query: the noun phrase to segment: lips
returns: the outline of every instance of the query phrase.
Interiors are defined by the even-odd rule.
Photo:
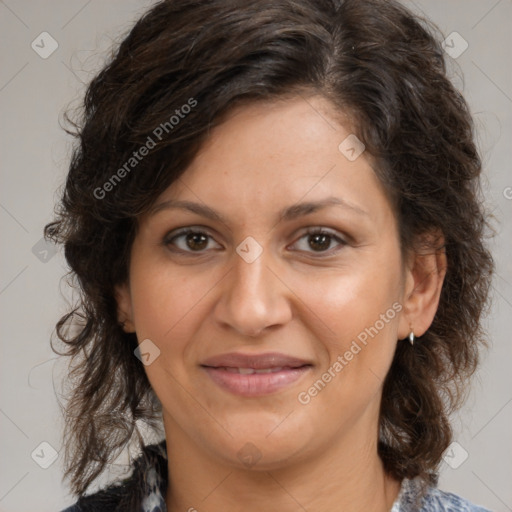
[[[202,366],[214,367],[237,368],[251,368],[256,370],[265,369],[284,368],[282,367],[297,368],[312,364],[305,360],[279,353],[248,354],[234,353],[220,355],[211,357],[203,362]]]
[[[231,353],[212,357],[204,361],[201,366],[215,383],[223,389],[240,396],[260,396],[274,393],[289,386],[299,380],[303,375],[311,370],[312,364],[305,360],[279,353],[267,353],[258,355]]]
[[[215,368],[224,370],[231,373],[248,374],[254,374],[254,373],[258,374],[275,373],[289,368],[287,367],[276,367],[260,369],[251,368],[233,367],[215,367]]]

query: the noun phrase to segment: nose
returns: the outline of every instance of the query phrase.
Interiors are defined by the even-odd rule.
[[[290,299],[292,293],[280,277],[277,265],[273,265],[265,250],[255,261],[249,263],[235,253],[233,259],[233,266],[223,280],[221,295],[216,305],[215,312],[216,320],[224,326],[235,330],[240,334],[251,337],[256,337],[266,330],[283,325],[290,321],[293,315]]]

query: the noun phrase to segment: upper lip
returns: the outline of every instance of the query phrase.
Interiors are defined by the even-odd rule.
[[[287,367],[296,368],[312,364],[309,362],[299,358],[279,353],[245,354],[237,353],[228,353],[210,357],[200,364],[203,366],[215,367],[251,368],[256,369],[264,369],[280,367]]]

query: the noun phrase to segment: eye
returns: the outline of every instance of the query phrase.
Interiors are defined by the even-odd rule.
[[[348,243],[335,233],[321,228],[310,228],[294,245],[299,245],[299,250],[307,252],[311,252],[311,251],[319,253],[334,252],[340,249],[330,250],[334,241],[337,245],[343,247]],[[300,247],[302,241],[302,247]]]
[[[169,233],[165,238],[163,242],[165,246],[173,246],[177,247],[178,251],[199,253],[204,251],[207,249],[213,249],[209,243],[214,239],[207,233],[195,228],[186,228],[175,232]],[[217,250],[221,246],[215,242]],[[168,247],[172,250],[176,250],[173,247]]]

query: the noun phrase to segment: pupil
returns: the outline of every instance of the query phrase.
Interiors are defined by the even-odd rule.
[[[312,237],[310,240],[310,247],[313,249],[320,249],[320,250],[329,248],[330,242],[330,235],[320,234],[315,234],[317,235],[312,235]],[[314,240],[312,244],[311,240]],[[315,244],[317,244],[316,246],[315,248]]]
[[[199,234],[189,234],[187,237],[187,244],[189,248],[194,249],[203,249],[207,243],[207,237],[203,234],[197,233]]]

